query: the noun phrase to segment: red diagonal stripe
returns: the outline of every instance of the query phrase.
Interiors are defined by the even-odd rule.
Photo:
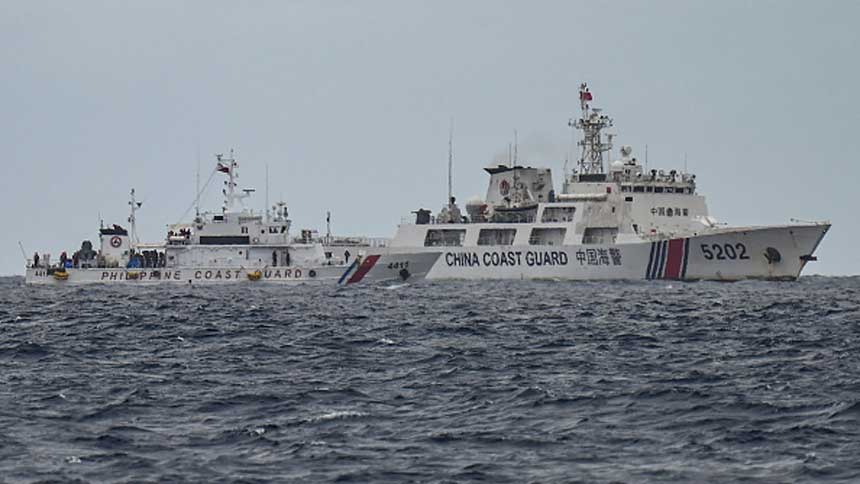
[[[355,283],[361,281],[366,274],[371,270],[380,257],[380,255],[371,255],[366,258],[348,281],[347,283]]]
[[[679,279],[683,259],[684,239],[673,239],[668,242],[669,245],[667,261],[665,267],[664,278],[669,279]]]

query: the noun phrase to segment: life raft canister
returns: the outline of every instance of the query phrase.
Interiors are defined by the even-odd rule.
[[[259,270],[258,270],[251,272],[247,273],[247,278],[252,281],[256,281],[260,280],[262,276],[262,272]]]

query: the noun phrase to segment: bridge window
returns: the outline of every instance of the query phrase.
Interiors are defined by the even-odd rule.
[[[654,193],[663,193],[664,189],[664,187],[656,186],[658,187],[654,187]]]
[[[573,220],[575,211],[575,207],[569,206],[564,207],[545,207],[540,221],[546,223],[549,222],[568,222]]]
[[[633,191],[636,192],[643,192],[645,191],[645,187],[641,185],[638,185],[633,187]]]
[[[582,244],[611,244],[615,243],[618,231],[618,227],[590,227],[585,229]]]
[[[425,247],[452,246],[462,246],[465,238],[466,230],[464,229],[432,229],[427,231],[424,243]]]
[[[650,186],[647,186],[646,188],[646,192],[650,193],[654,191],[654,187]]]
[[[477,244],[480,246],[493,245],[512,245],[516,235],[517,229],[480,229],[479,236]]]
[[[562,245],[566,232],[566,228],[533,228],[530,235],[529,242],[530,245]]]

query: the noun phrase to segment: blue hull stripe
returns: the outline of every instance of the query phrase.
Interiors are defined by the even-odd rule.
[[[687,268],[689,255],[689,249],[690,239],[686,237],[684,244],[684,255],[681,274],[681,279],[685,279],[686,277]]]
[[[645,275],[647,280],[653,278],[651,277],[652,267],[654,262],[655,250],[656,243],[655,242],[651,242],[651,247],[649,259]]]
[[[342,275],[338,281],[338,284],[342,284],[353,270],[357,267],[358,262],[356,259],[350,266]]]

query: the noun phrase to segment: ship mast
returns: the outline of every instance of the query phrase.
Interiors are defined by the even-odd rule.
[[[579,91],[579,97],[582,114],[579,119],[569,121],[569,126],[583,131],[583,138],[576,144],[581,147],[581,156],[578,162],[578,174],[604,174],[604,154],[612,149],[612,134],[607,134],[605,142],[600,131],[613,125],[613,120],[607,116],[600,113],[601,109],[591,108],[590,103],[594,98],[588,88],[586,83],[581,83]]]
[[[228,178],[224,183],[225,187],[222,191],[225,197],[224,204],[222,209],[224,213],[233,208],[235,202],[240,201],[250,196],[249,190],[241,194],[236,193],[238,174],[238,165],[234,157],[234,152],[231,148],[229,157],[226,157],[222,154],[216,154],[217,164],[217,171],[227,174]]]
[[[137,202],[135,195],[135,190],[133,187],[130,191],[130,199],[128,203],[130,207],[130,214],[128,218],[128,222],[130,223],[131,235],[131,243],[133,249],[139,242],[136,230],[136,211],[142,206],[142,202]]]

